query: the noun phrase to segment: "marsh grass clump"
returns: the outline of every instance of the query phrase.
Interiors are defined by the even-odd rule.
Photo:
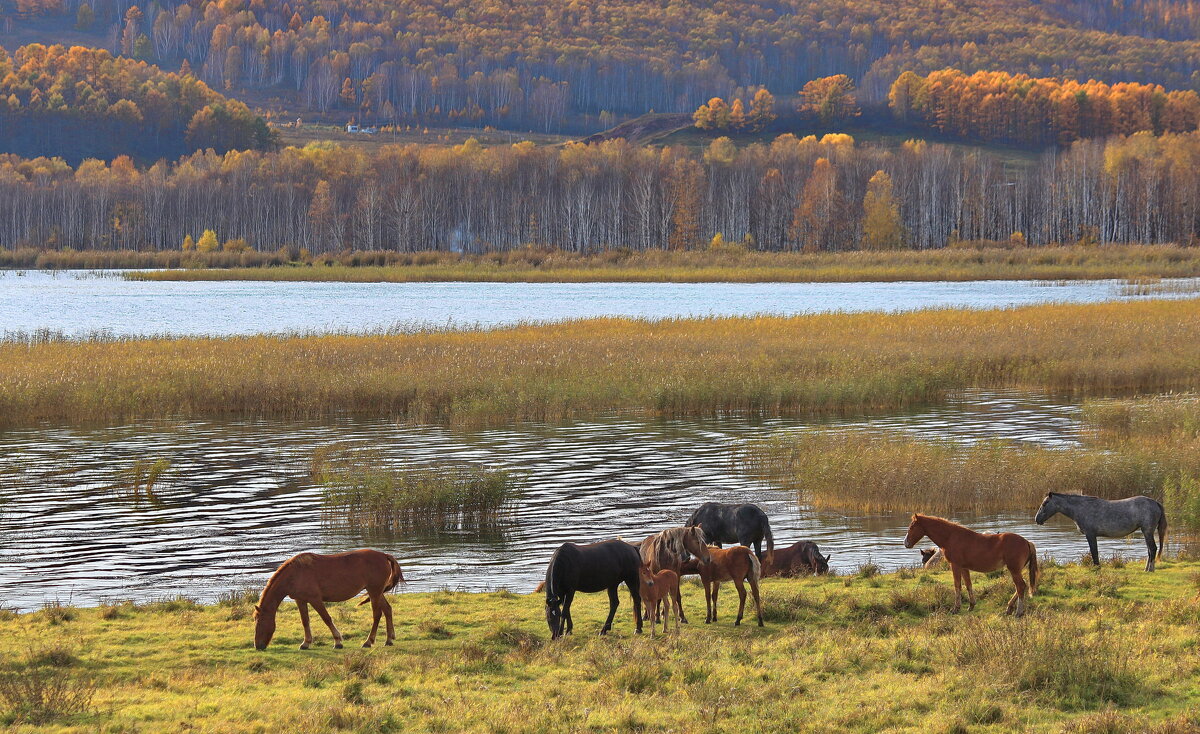
[[[323,458],[320,463],[321,473],[315,478],[322,485],[324,509],[327,518],[352,522],[359,526],[378,528],[487,529],[499,525],[510,507],[520,495],[523,484],[522,476],[514,472],[465,464],[451,464],[428,467],[403,468],[390,465],[377,452],[353,451]]]
[[[1054,449],[1016,441],[996,440],[964,443],[868,430],[821,429],[782,433],[744,443],[737,451],[737,460],[744,470],[800,492],[804,501],[822,507],[850,508],[865,512],[908,512],[917,507],[930,512],[986,512],[1039,505],[1046,492],[1080,492],[1115,497],[1138,493],[1159,494],[1167,471],[1149,456],[1090,449]]]
[[[89,677],[72,669],[80,663],[73,650],[60,644],[39,648],[30,648],[22,658],[9,664],[0,673],[0,699],[4,704],[8,714],[13,720],[37,725],[89,711],[97,684]]]
[[[128,468],[119,472],[112,489],[118,496],[139,503],[144,501],[154,506],[160,506],[162,502],[156,493],[156,488],[160,486],[167,477],[172,463],[164,457],[152,460],[138,459]]]

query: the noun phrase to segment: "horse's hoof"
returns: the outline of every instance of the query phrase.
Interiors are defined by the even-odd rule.
[[[308,650],[309,648],[309,643],[302,643],[299,647],[300,650]]]
[[[371,648],[373,644],[374,643],[368,642],[364,642],[362,646],[364,648]]]
[[[343,649],[343,645],[340,641],[336,643],[335,644],[335,649]]]
[[[393,646],[393,641],[389,639],[385,642],[385,646]]]
[[[734,626],[740,626],[741,622],[741,620],[740,619],[735,621]]]

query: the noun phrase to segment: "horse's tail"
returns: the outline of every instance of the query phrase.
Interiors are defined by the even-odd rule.
[[[1036,594],[1040,573],[1036,546],[1031,542],[1027,541],[1029,546],[1029,558],[1027,564],[1029,569],[1030,579],[1030,595]]]
[[[383,591],[392,591],[400,583],[405,583],[401,568],[395,558],[389,555],[387,560],[389,564],[390,570],[388,580]]]
[[[386,555],[389,570],[383,593],[392,592],[399,583],[405,583],[400,566],[394,557],[390,555]],[[358,606],[362,606],[370,601],[371,597],[367,595],[360,602]]]
[[[750,577],[752,582],[756,585],[758,584],[761,578],[761,563],[755,554],[751,551],[746,554],[750,560]]]
[[[764,535],[767,545],[767,552],[766,557],[768,560],[768,564],[772,564],[774,548],[773,535],[770,526],[769,518],[767,518],[764,513]]]
[[[1157,529],[1159,540],[1159,544],[1156,559],[1161,559],[1165,550],[1167,541],[1167,522],[1165,509],[1161,509],[1160,503],[1160,517],[1158,522]]]

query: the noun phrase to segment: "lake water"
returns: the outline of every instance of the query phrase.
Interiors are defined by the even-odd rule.
[[[486,431],[406,426],[385,422],[154,422],[102,428],[43,428],[0,432],[0,605],[28,610],[53,600],[85,606],[116,599],[150,600],[183,595],[209,601],[226,589],[261,586],[277,564],[300,550],[331,551],[370,546],[397,554],[409,581],[407,590],[508,588],[525,593],[537,585],[553,548],[565,541],[587,542],[619,536],[635,539],[681,522],[703,501],[755,501],[769,513],[778,546],[802,539],[814,539],[842,573],[870,560],[888,569],[916,563],[917,553],[902,547],[907,516],[863,517],[810,511],[791,494],[740,474],[731,462],[731,448],[744,438],[811,425],[797,420],[656,420],[616,417],[559,425],[520,425]],[[398,463],[464,461],[522,470],[527,476],[526,492],[503,531],[488,533],[365,533],[322,519],[320,490],[306,479],[313,449],[335,442],[377,449]],[[1078,407],[1022,394],[973,393],[945,406],[904,415],[841,422],[964,440],[1004,437],[1066,447],[1077,442]],[[1032,524],[1032,508],[1021,514],[960,519],[983,531],[1014,530],[1033,540],[1041,552],[1076,560],[1087,547],[1072,525],[1058,517],[1044,528]],[[159,493],[161,505],[139,504],[112,492],[118,474],[138,459],[169,458],[173,467]],[[1101,541],[1104,554],[1118,550],[1135,556],[1143,547],[1139,540]]]
[[[687,316],[810,313],[836,311],[893,311],[937,307],[997,308],[1051,302],[1087,302],[1126,300],[1121,281],[1075,281],[1054,285],[1033,281],[853,283],[676,284],[670,283],[300,283],[233,281],[201,282],[143,282],[86,272],[0,271],[0,334],[45,329],[77,335],[103,331],[117,335],[143,334],[218,335],[271,332],[358,331],[404,328],[513,324],[524,321],[555,321],[602,316],[624,316],[654,319]]]

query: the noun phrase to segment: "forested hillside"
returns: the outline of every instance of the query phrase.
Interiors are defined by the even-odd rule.
[[[86,157],[112,158],[126,153],[145,158],[174,157],[199,149],[212,148],[218,151],[271,147],[271,135],[265,124],[241,102],[224,98],[191,75],[166,73],[142,61],[114,57],[105,50],[35,44],[18,49],[11,57],[0,47],[0,152],[11,152],[29,156],[52,155],[78,161]]]
[[[263,250],[304,247],[315,253],[356,249],[502,251],[530,245],[583,253],[611,249],[696,249],[723,243],[759,250],[823,251],[941,247],[958,241],[1003,241],[1006,245],[1120,242],[1193,242],[1200,227],[1200,133],[1154,135],[1142,133],[1130,137],[1079,141],[1024,168],[1009,167],[994,156],[943,145],[914,142],[897,150],[857,145],[846,136],[800,139],[786,134],[768,145],[737,147],[722,137],[700,154],[683,148],[636,147],[622,140],[544,148],[528,143],[486,149],[472,142],[457,146],[385,146],[377,153],[332,147],[288,148],[278,152],[195,153],[173,165],[162,162],[141,170],[128,160],[88,161],[74,169],[57,160],[0,157],[0,247],[43,246],[88,249],[177,249],[211,228],[218,239]]]
[[[64,26],[88,30],[109,50],[175,68],[186,62],[209,86],[232,93],[261,90],[285,96],[302,108],[386,121],[423,124],[460,121],[546,130],[597,129],[597,116],[690,111],[713,96],[750,98],[759,86],[783,98],[817,77],[845,73],[857,83],[862,102],[883,103],[894,80],[905,70],[923,74],[949,67],[1118,83],[1131,81],[1160,84],[1169,90],[1200,86],[1200,5],[1183,1],[1085,3],[1065,0],[935,0],[675,0],[598,0],[582,3],[553,0],[261,0],[170,0],[134,8],[125,0],[2,0],[14,25],[33,15],[57,17]]]

